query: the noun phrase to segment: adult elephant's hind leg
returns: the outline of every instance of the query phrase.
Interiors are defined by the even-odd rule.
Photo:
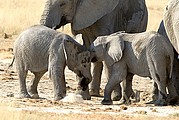
[[[34,72],[32,73],[36,76],[31,80],[30,85],[28,89],[29,92],[32,98],[38,99],[39,97],[37,89],[38,84],[41,78],[45,73],[47,70],[43,70],[45,71],[38,72]]]
[[[98,63],[93,63],[92,68],[92,82],[90,84],[90,95],[95,96],[100,96],[100,88],[101,78],[103,67],[103,66],[102,62],[96,62]]]

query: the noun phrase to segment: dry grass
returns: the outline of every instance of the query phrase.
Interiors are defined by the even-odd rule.
[[[38,24],[44,7],[44,4],[46,0],[1,0],[0,3],[0,34],[6,33],[14,35],[14,34],[18,34],[23,30],[28,27],[35,24]],[[149,19],[148,26],[147,30],[157,30],[159,24],[162,18],[163,13],[167,0],[146,0],[146,3],[148,7],[149,15]],[[68,27],[65,28],[65,32],[70,33],[70,28],[68,24]]]

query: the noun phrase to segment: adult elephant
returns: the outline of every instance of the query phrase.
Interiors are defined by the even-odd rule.
[[[99,36],[103,35],[107,35],[113,33],[117,31],[124,31],[132,33],[135,32],[142,32],[146,30],[148,18],[148,14],[145,2],[145,0],[47,0],[40,22],[41,24],[49,27],[55,29],[57,29],[66,24],[71,22],[71,27],[73,35],[82,34],[83,42],[84,46],[87,47]],[[99,94],[101,77],[102,69],[102,63],[101,62],[93,64],[93,70],[92,74],[93,78],[91,84],[91,90],[90,94],[98,96]],[[90,99],[88,90],[82,93],[81,92],[82,96],[87,96],[86,99]]]
[[[179,95],[179,63],[178,54],[176,50],[174,48],[174,62],[172,76],[172,81],[174,82],[174,86],[176,90],[178,95]],[[164,21],[162,20],[158,29],[158,33],[159,33],[165,37],[166,38],[168,38],[166,40],[170,41],[169,37],[166,32],[167,31],[164,25]],[[153,90],[154,94],[158,91],[155,91],[156,90],[158,89],[155,89],[156,87],[156,85],[154,85],[155,87],[154,86],[154,92]],[[174,47],[174,44],[173,45]]]
[[[164,20],[163,18],[165,29],[166,27],[166,32],[168,36],[169,39],[177,52],[178,54],[179,52],[179,13],[178,15],[179,7],[179,0],[169,0],[169,2],[166,8],[164,15]]]

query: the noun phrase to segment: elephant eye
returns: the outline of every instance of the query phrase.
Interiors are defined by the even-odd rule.
[[[86,65],[84,65],[82,66],[86,68]]]

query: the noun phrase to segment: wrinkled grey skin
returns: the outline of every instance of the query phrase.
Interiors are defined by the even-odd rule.
[[[178,15],[179,7],[179,0],[169,0],[169,2],[167,6],[165,11],[163,20],[167,35],[173,46],[177,52],[178,54],[179,52],[179,29],[178,31],[179,27],[179,13]]]
[[[104,35],[108,35],[115,32],[120,31],[124,31],[132,33],[140,32],[145,31],[147,26],[148,14],[145,2],[145,0],[47,0],[40,22],[43,25],[56,29],[68,23],[71,23],[71,28],[74,35],[81,33],[82,35],[84,46],[88,47],[98,36]],[[101,62],[93,64],[92,69],[92,80],[90,88],[90,94],[95,96],[99,96],[100,85],[101,79],[101,75],[103,66]],[[89,91],[85,91],[87,96]]]
[[[174,83],[174,85],[176,89],[178,96],[179,94],[179,65],[178,54],[174,48],[174,63],[172,75],[172,80]],[[159,33],[165,37],[166,37],[169,42],[169,39],[167,35],[163,21],[164,20],[162,20],[158,29],[158,33]]]
[[[91,61],[94,62],[104,61],[108,69],[109,78],[106,87],[105,85],[104,98],[102,104],[108,105],[112,104],[111,95],[113,89],[117,85],[124,80],[128,81],[132,81],[132,79],[135,74],[144,77],[151,77],[157,85],[159,90],[158,97],[154,104],[157,105],[165,105],[167,104],[166,100],[167,96],[166,87],[168,87],[168,90],[172,98],[177,96],[176,89],[175,91],[174,86],[170,80],[173,68],[173,57],[174,57],[172,45],[161,35],[155,32],[144,32],[142,33],[131,34],[125,33],[115,33],[109,36],[105,36],[99,37],[92,43],[89,49],[91,53]],[[131,85],[125,84],[124,88],[123,86],[122,98],[124,101],[129,98],[132,93]]]
[[[66,94],[66,86],[65,79],[64,70],[67,64],[69,69],[76,73],[80,78],[79,87],[84,90],[88,89],[88,85],[91,80],[90,67],[90,52],[83,49],[83,47],[72,38],[66,34],[60,33],[45,26],[37,25],[38,26],[33,26],[21,33],[17,39],[14,44],[14,54],[15,62],[20,84],[20,98],[39,98],[37,88],[39,81],[44,74],[48,69],[50,78],[53,82],[54,86],[54,99],[59,100],[63,98]],[[35,76],[33,80],[30,83],[29,90],[29,94],[26,87],[26,78],[28,70],[32,72]]]

